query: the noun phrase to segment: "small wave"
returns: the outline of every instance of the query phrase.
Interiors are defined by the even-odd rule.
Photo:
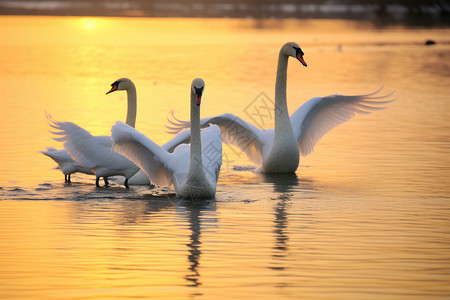
[[[234,165],[232,169],[235,171],[254,171],[256,170],[256,166],[250,165],[241,165],[243,166],[238,165]]]
[[[154,188],[149,191],[142,194],[142,195],[145,198],[158,199],[175,199],[176,197],[176,193],[172,190],[165,188]]]
[[[19,187],[15,187],[10,189],[7,191],[12,192],[18,192],[22,193],[27,192],[27,191]]]

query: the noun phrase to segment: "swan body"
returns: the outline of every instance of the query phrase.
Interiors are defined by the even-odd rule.
[[[266,173],[294,173],[299,165],[300,155],[305,156],[311,153],[319,139],[333,128],[347,121],[359,113],[367,113],[386,108],[382,106],[394,100],[382,100],[392,95],[375,96],[381,89],[370,94],[349,96],[341,95],[332,95],[324,97],[316,97],[309,100],[301,106],[290,116],[287,109],[286,88],[288,58],[293,57],[300,61],[303,66],[308,66],[303,58],[304,53],[296,43],[289,42],[280,49],[278,63],[275,90],[275,129],[261,129],[232,114],[224,114],[200,120],[200,126],[205,127],[212,123],[220,126],[223,142],[237,146],[243,150],[251,161],[260,167],[259,171]],[[167,127],[171,133],[178,133],[189,126],[189,122],[179,120],[174,117],[175,121],[168,120],[172,125]]]
[[[86,174],[93,175],[92,170],[80,164],[74,160],[72,158],[65,150],[58,150],[49,146],[46,151],[38,151],[41,153],[53,159],[58,165],[61,171],[65,176],[65,182],[67,183],[71,182],[71,174],[78,172]]]
[[[121,122],[117,122],[111,129],[114,146],[114,150],[122,154],[139,166],[156,185],[174,187],[177,196],[185,198],[197,198],[214,197],[216,190],[216,186],[222,161],[222,141],[219,127],[213,125],[200,132],[200,102],[204,87],[204,81],[198,78],[193,80],[191,87],[191,120],[190,131],[183,132],[161,147],[133,128]],[[190,144],[179,144],[190,137]]]
[[[113,144],[110,136],[94,136],[84,129],[77,125],[71,122],[59,122],[54,120],[49,117],[49,122],[51,127],[57,130],[54,134],[62,136],[53,139],[64,142],[64,147],[68,154],[76,161],[94,172],[96,177],[96,186],[99,186],[99,178],[104,176],[106,185],[108,184],[107,177],[116,175],[120,175],[125,177],[124,185],[128,188],[128,180],[139,171],[139,168],[133,163],[123,156],[112,151]],[[121,78],[113,83],[111,88],[106,94],[119,90],[127,90],[127,116],[126,121],[128,125],[134,127],[136,118],[136,89],[132,81],[126,78]]]

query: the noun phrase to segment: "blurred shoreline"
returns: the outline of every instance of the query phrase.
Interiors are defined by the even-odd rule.
[[[279,18],[286,18],[303,19],[314,18],[367,20],[382,24],[388,24],[397,23],[414,26],[450,26],[450,2],[446,0],[392,0],[388,1],[382,0],[322,0],[300,0],[294,1],[254,0],[240,1],[232,0],[212,1],[200,0],[195,1],[183,0],[174,1],[150,0],[109,1],[57,0],[52,1],[22,0],[0,0],[0,15],[32,15],[65,16],[142,17],[158,17],[225,18],[252,18],[256,19]]]

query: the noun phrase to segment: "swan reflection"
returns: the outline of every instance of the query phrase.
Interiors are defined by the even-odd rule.
[[[197,287],[202,286],[200,279],[201,276],[199,270],[201,254],[202,254],[201,247],[202,244],[201,239],[201,231],[202,227],[201,220],[203,214],[205,210],[211,210],[216,211],[215,202],[211,201],[190,201],[186,200],[181,204],[185,206],[186,211],[185,211],[187,219],[189,223],[188,229],[190,230],[189,241],[186,245],[188,248],[188,257],[189,265],[185,278],[188,286]]]
[[[299,184],[299,180],[296,173],[288,173],[282,174],[284,173],[280,174],[261,174],[263,177],[264,182],[267,183],[272,184],[274,189],[274,192],[281,194],[292,192],[298,185]],[[286,195],[279,195],[279,197],[283,197]]]
[[[273,223],[274,244],[272,247],[272,260],[268,268],[277,271],[284,273],[290,264],[289,261],[289,242],[290,238],[289,233],[289,214],[288,209],[292,206],[291,198],[293,194],[291,193],[299,186],[299,180],[296,174],[263,174],[264,183],[265,182],[273,185],[273,190],[276,194],[276,202],[273,209],[274,218]],[[277,286],[282,288],[287,286],[288,282],[278,282]],[[283,278],[282,276],[278,278]]]
[[[189,253],[188,257],[189,265],[187,274],[184,278],[188,281],[188,285],[197,287],[201,285],[200,280],[200,275],[198,269],[200,263],[201,249],[201,241],[200,239],[201,235],[200,226],[201,228],[200,219],[201,211],[195,208],[189,207],[187,213],[187,217],[189,221],[189,228],[191,232],[189,236],[189,243],[186,244]]]

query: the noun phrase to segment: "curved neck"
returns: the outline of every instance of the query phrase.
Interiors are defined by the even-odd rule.
[[[131,83],[131,85],[127,90],[127,111],[126,124],[134,128],[135,126],[137,110],[137,96],[136,89],[133,83]]]
[[[283,129],[289,124],[290,126],[290,121],[288,112],[286,94],[287,76],[288,56],[280,51],[279,56],[277,70],[275,92],[275,134],[279,130]]]
[[[195,93],[191,90],[191,98],[190,117],[191,123],[190,152],[190,162],[188,176],[193,172],[194,173],[203,172],[202,155],[201,146],[200,119],[200,107],[196,105]]]

